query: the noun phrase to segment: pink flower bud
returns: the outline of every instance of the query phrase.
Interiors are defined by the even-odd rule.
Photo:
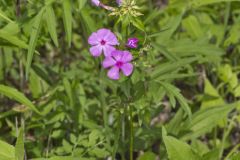
[[[130,48],[137,48],[138,46],[138,42],[139,42],[138,38],[129,38],[127,43],[126,46]]]

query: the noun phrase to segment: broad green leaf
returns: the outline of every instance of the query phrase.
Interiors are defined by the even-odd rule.
[[[13,88],[3,85],[0,85],[0,94],[2,94],[6,96],[15,100],[24,105],[30,109],[41,115],[41,114],[31,101],[25,97],[22,93]]]
[[[45,11],[45,9],[42,9],[35,18],[34,23],[31,30],[31,35],[29,43],[28,54],[27,54],[26,71],[26,76],[27,78],[30,70],[30,69],[33,57],[37,43],[37,42],[41,28],[42,22],[42,18],[43,14]]]
[[[5,142],[0,140],[0,160],[15,160],[15,150],[14,146],[11,145]]]
[[[240,84],[239,86],[235,88],[234,93],[235,98],[236,97],[240,97]]]
[[[182,137],[182,139],[187,140],[187,139],[196,138],[206,133],[207,132],[211,131],[212,128],[217,125],[220,121],[225,119],[230,111],[237,107],[238,101],[237,103],[229,104],[227,104],[223,106],[219,106],[215,107],[205,108],[193,114],[192,119],[189,123],[189,121],[186,121],[183,128],[191,132]]]
[[[67,39],[69,47],[71,46],[72,32],[72,9],[71,0],[63,0],[62,4],[63,6],[63,14],[64,14],[63,16],[64,26],[67,37]]]
[[[15,23],[17,22],[11,22],[13,23],[9,23],[2,28],[3,31],[11,35],[16,36],[17,36],[18,33],[20,33],[20,29],[19,24]]]
[[[204,86],[204,93],[210,96],[217,97],[219,97],[220,96],[217,90],[215,89],[207,78],[205,78],[205,79],[204,83],[205,81]]]
[[[56,17],[53,9],[51,5],[50,5],[46,7],[45,18],[47,25],[48,30],[51,37],[55,45],[58,47],[58,42],[57,33],[57,29],[56,31],[57,26]]]
[[[188,144],[173,137],[167,135],[165,128],[163,128],[162,134],[164,143],[166,147],[168,155],[169,160],[201,160],[201,157],[193,150],[191,148]]]
[[[180,90],[174,86],[168,83],[162,82],[158,82],[167,90],[165,91],[169,92],[174,95],[179,102],[184,111],[188,114],[189,118],[190,118],[190,120],[192,115],[191,110],[188,104],[185,99],[180,92]]]
[[[19,133],[16,144],[15,149],[15,156],[16,160],[23,160],[24,158],[24,139],[23,128],[21,128],[19,132]]]
[[[219,160],[218,156],[219,158],[219,149],[217,148],[215,149],[214,149],[203,155],[203,156],[202,160]]]
[[[156,160],[156,154],[155,154],[152,152],[146,152],[138,158],[140,159],[138,160]]]

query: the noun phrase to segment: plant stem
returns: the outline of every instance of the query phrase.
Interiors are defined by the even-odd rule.
[[[235,124],[234,119],[235,121],[235,117],[234,116],[230,122],[229,126],[228,127],[224,129],[224,131],[221,144],[220,146],[219,159],[221,159],[224,151],[224,147],[226,139],[230,133]]]
[[[125,144],[125,116],[126,110],[124,105],[124,111],[122,115],[122,127],[121,125],[122,131],[122,135],[121,139],[123,148],[122,147],[121,158],[123,160],[125,160],[125,154],[124,150],[125,146],[124,148]]]
[[[132,110],[132,106],[129,106],[130,121],[130,160],[133,160],[133,147],[134,139],[134,135],[133,132],[134,134],[133,127],[133,119]]]

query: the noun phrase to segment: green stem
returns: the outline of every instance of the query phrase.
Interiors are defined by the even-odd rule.
[[[133,123],[132,107],[133,106],[129,106],[130,121],[130,160],[133,160],[133,148],[134,138]]]
[[[219,159],[221,159],[224,151],[224,146],[226,139],[230,133],[233,127],[234,127],[235,121],[234,123],[235,118],[234,116],[230,122],[229,127],[224,129],[224,131],[221,144],[220,149],[219,155]]]
[[[124,151],[125,146],[124,148],[125,144],[125,115],[126,111],[125,110],[126,110],[124,106],[124,112],[122,115],[122,137],[121,142],[122,140],[122,147],[123,145],[121,154],[122,160],[125,160],[125,151],[124,153],[125,149]]]

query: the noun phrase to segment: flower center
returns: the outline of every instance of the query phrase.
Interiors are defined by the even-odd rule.
[[[100,44],[101,42],[101,45],[105,45],[106,43],[106,41],[105,40],[101,40]]]
[[[119,61],[118,62],[117,60],[116,66],[120,68],[121,66],[122,68],[123,62]]]

